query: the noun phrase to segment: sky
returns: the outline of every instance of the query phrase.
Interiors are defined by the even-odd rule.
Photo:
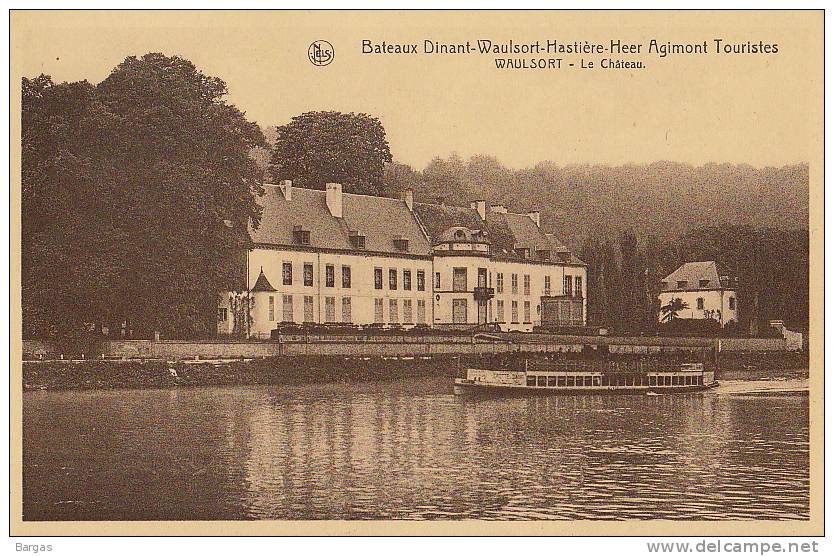
[[[435,156],[487,154],[519,169],[546,160],[559,164],[587,163],[618,164],[670,160],[689,163],[726,162],[765,166],[807,162],[821,146],[822,20],[818,13],[755,12],[688,13],[488,12],[358,12],[332,12],[164,12],[16,12],[12,18],[13,77],[48,74],[56,81],[101,81],[124,57],[152,52],[180,55],[193,61],[204,73],[222,78],[228,85],[230,101],[263,127],[287,123],[292,116],[311,110],[361,111],[381,118],[395,159],[421,169]],[[572,43],[578,40],[609,44],[612,39],[643,45],[641,54],[610,57],[642,61],[647,67],[639,70],[599,69],[600,60],[608,55],[562,55],[563,63],[575,62],[575,67],[556,70],[497,70],[492,55],[363,55],[361,42],[416,43],[421,50],[425,39],[454,44],[481,39]],[[658,56],[646,53],[647,42],[711,43],[717,36],[731,42],[776,43],[780,52],[768,55],[715,54]],[[314,66],[306,55],[311,42],[324,39],[334,45],[335,57],[327,66]],[[581,59],[598,67],[580,70]]]

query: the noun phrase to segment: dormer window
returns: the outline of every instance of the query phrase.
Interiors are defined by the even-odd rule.
[[[294,226],[293,233],[293,238],[296,244],[303,245],[310,245],[311,240],[310,231],[302,226],[298,225]]]
[[[366,237],[360,234],[356,231],[350,231],[349,236],[349,240],[353,248],[358,249],[365,249],[366,242],[365,241]]]
[[[700,288],[704,288],[709,287],[710,281],[707,279],[703,279],[699,280],[699,286]]]
[[[677,281],[677,288],[682,289],[686,288],[688,283],[686,280],[680,281],[681,280]]]
[[[394,245],[396,249],[402,252],[407,252],[409,249],[409,239],[399,236],[394,238]]]
[[[464,231],[459,229],[454,232],[454,236],[456,240],[457,239],[462,240],[466,238],[466,235]]]
[[[545,261],[549,261],[551,258],[551,251],[549,250],[539,250],[538,249],[537,254],[538,259]]]
[[[530,249],[528,248],[518,248],[514,250],[516,251],[516,253],[520,258],[524,259],[528,259],[530,254]]]

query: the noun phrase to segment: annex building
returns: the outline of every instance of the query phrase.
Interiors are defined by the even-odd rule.
[[[664,307],[674,299],[679,299],[685,303],[686,307],[678,312],[677,317],[684,319],[711,319],[716,321],[723,327],[738,320],[738,307],[736,291],[737,279],[734,279],[714,261],[686,262],[662,280],[659,296],[660,308]],[[662,310],[659,319],[663,320]]]
[[[540,323],[543,299],[557,304],[556,325],[577,326],[585,325],[587,276],[585,264],[552,235],[541,230],[539,211],[515,215],[502,206],[475,200],[468,208],[414,202],[411,190],[398,199],[344,193],[340,184],[328,183],[324,191],[293,187],[289,180],[277,185],[265,185],[266,193],[259,200],[263,210],[259,228],[249,231],[256,246],[246,254],[246,289],[251,300],[249,336],[266,338],[279,324],[334,323],[412,327],[418,325],[465,328],[495,322],[504,330],[528,331]],[[243,330],[239,321],[240,291],[222,294],[218,312],[218,332],[222,334]]]

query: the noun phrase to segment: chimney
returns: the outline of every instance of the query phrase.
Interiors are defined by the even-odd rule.
[[[402,193],[402,198],[406,205],[409,210],[413,212],[413,206],[414,202],[413,193],[414,193],[412,188],[408,188]]]
[[[472,209],[476,209],[481,219],[483,222],[486,218],[486,200],[475,200],[477,201],[472,201],[470,205]]]
[[[536,210],[537,211],[532,211],[527,213],[527,216],[531,218],[538,228],[539,226],[540,228],[540,211]]]
[[[286,201],[291,201],[292,195],[292,180],[283,180],[279,183],[279,187],[284,196]]]
[[[505,214],[508,212],[506,207],[503,205],[499,204],[497,205],[491,205],[490,210],[492,213],[499,214]]]
[[[326,183],[326,202],[328,209],[333,217],[339,218],[343,218],[343,206],[342,185],[338,183]]]

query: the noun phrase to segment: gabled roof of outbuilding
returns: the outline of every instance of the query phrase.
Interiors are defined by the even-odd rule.
[[[715,261],[700,261],[696,262],[687,262],[682,264],[678,268],[663,279],[668,285],[666,290],[683,289],[700,289],[704,290],[715,289],[719,289],[728,285],[721,282],[722,270]],[[677,286],[678,282],[686,282],[685,286],[678,288]],[[702,280],[708,281],[707,285],[701,285]]]

